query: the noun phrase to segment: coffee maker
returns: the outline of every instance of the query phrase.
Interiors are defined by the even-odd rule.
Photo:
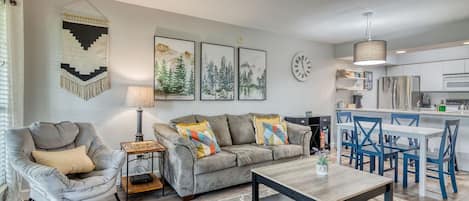
[[[352,98],[353,104],[355,104],[356,108],[362,108],[362,101],[363,95],[355,94],[357,95],[353,95]]]

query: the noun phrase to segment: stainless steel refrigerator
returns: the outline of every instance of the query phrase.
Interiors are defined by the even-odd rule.
[[[383,77],[378,80],[378,108],[381,109],[411,110],[419,109],[421,100],[420,83],[420,76],[393,76],[391,77]]]

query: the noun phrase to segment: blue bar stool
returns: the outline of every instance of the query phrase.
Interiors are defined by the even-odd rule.
[[[361,131],[362,135],[362,139],[357,140],[358,142],[357,151],[358,157],[358,161],[360,164],[360,170],[363,170],[363,159],[364,155],[368,155],[370,158],[370,173],[375,169],[375,158],[377,157],[379,161],[378,168],[378,172],[381,177],[384,173],[384,160],[389,159],[394,159],[395,164],[394,173],[394,181],[397,182],[398,180],[398,151],[390,148],[385,148],[383,138],[382,123],[382,119],[380,118],[354,116],[354,133]],[[366,129],[362,126],[365,124],[370,124],[372,128]],[[378,138],[378,142],[373,140],[375,134]]]
[[[458,193],[455,174],[455,150],[459,127],[460,120],[447,120],[445,123],[445,127],[444,132],[442,136],[438,153],[433,153],[431,152],[427,153],[427,162],[429,163],[438,164],[438,170],[428,168],[429,171],[438,172],[438,177],[428,175],[429,178],[439,179],[440,187],[443,199],[447,200],[447,195],[446,191],[444,178],[445,174],[450,175],[453,191],[454,193]],[[407,188],[407,177],[408,173],[415,173],[416,178],[416,182],[418,182],[419,172],[419,168],[426,168],[428,167],[419,167],[419,152],[415,150],[404,152],[404,156],[403,160],[404,164],[403,175],[403,188]],[[408,163],[410,159],[416,161],[415,172],[408,171]],[[448,169],[449,170],[445,171],[443,165],[447,162],[448,164]]]

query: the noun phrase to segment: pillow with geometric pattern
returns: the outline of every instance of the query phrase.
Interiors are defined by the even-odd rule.
[[[273,124],[263,122],[264,134],[264,144],[267,145],[278,145],[289,144],[287,132],[284,128],[287,127],[283,124]]]
[[[193,143],[197,150],[197,158],[202,158],[208,156],[213,155],[221,151],[220,146],[218,145],[216,137],[207,121],[202,121],[204,122],[187,124],[187,123],[178,124],[176,125],[178,133],[183,137],[189,140]]]

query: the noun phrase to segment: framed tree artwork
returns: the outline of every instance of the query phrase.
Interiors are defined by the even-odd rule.
[[[195,58],[194,54],[195,50],[195,41],[184,40],[159,36],[155,36],[154,41],[154,88],[155,100],[195,100],[195,87],[194,66]]]
[[[267,81],[266,83],[267,73],[267,52],[263,50],[259,50],[246,48],[238,48],[238,100],[266,100],[266,89]]]
[[[235,76],[234,62],[235,56],[235,48],[230,46],[201,42],[201,53],[200,90],[200,100],[234,100]]]

